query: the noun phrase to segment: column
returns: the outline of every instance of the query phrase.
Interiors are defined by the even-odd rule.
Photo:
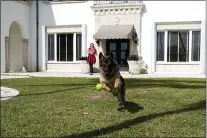
[[[206,39],[205,41],[206,37],[206,25],[205,21],[202,21],[201,24],[201,41],[200,45],[201,43],[200,48],[200,72],[201,74],[205,74],[205,69],[206,71],[205,67],[206,69],[206,58],[205,57],[206,53],[206,49],[205,45],[207,45],[205,43]]]
[[[25,72],[28,68],[28,44],[29,40],[28,39],[24,39],[22,40],[23,42],[23,67],[25,68]]]
[[[82,49],[81,56],[87,56],[87,25],[86,24],[82,24]]]
[[[150,73],[152,73],[156,72],[156,22],[153,22],[152,24],[151,39],[151,69]]]
[[[76,33],[73,33],[73,62],[76,62],[78,60],[80,59],[76,59]],[[66,52],[67,54],[67,51]]]
[[[7,36],[5,38],[5,64],[6,64],[5,68],[6,68],[5,72],[9,72],[10,68],[9,70],[10,66],[10,54],[9,41],[10,38]]]
[[[42,60],[40,64],[41,65],[42,63],[42,68],[38,70],[40,70],[45,71],[46,69],[46,63],[47,59],[46,61],[47,57],[46,59],[47,52],[46,51],[46,47],[48,43],[46,43],[47,41],[46,37],[47,38],[46,34],[46,30],[45,26],[42,26],[41,30],[42,28],[42,43],[41,41],[42,45],[42,48],[41,46],[42,50]]]
[[[142,15],[140,14],[142,14],[140,11],[139,16],[139,28],[137,29],[139,29],[137,33],[137,35],[138,41],[137,39],[138,43],[137,41],[138,45],[138,52],[139,56],[143,56],[142,55],[141,49],[142,51],[141,46],[141,36],[142,22]]]

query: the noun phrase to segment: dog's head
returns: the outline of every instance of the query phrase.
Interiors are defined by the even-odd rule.
[[[99,62],[100,66],[99,67],[101,73],[102,71],[103,75],[107,76],[105,77],[110,77],[114,76],[115,72],[116,74],[117,69],[117,65],[115,61],[113,53],[108,54],[110,55],[104,56],[101,52],[99,55]]]

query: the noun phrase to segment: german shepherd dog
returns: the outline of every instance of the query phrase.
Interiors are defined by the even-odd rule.
[[[125,93],[126,91],[124,78],[120,75],[119,66],[117,62],[114,58],[114,56],[111,52],[108,56],[104,56],[101,52],[99,55],[99,61],[100,79],[100,83],[102,84],[103,88],[106,92],[110,92],[115,96],[118,98],[119,104],[118,110],[126,109],[125,108],[125,102],[126,104],[125,97]]]

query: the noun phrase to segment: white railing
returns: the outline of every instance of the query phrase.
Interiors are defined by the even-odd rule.
[[[101,0],[95,0],[94,3],[94,5],[98,5],[111,4],[117,4],[130,3],[142,3],[143,0],[109,0],[105,1]]]

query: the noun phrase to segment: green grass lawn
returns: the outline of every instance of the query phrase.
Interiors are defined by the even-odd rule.
[[[201,137],[205,137],[205,123],[206,83],[204,79],[126,79],[127,91],[126,98],[128,102],[127,110],[124,112],[117,111],[117,100],[110,93],[106,93],[102,91],[97,91],[95,88],[96,83],[98,83],[98,79],[79,78],[25,78],[23,79],[14,79],[2,80],[2,86],[14,88],[20,91],[20,95],[9,100],[1,101],[1,136],[8,137],[67,137],[81,137],[85,136],[96,137],[192,137],[196,136]]]

